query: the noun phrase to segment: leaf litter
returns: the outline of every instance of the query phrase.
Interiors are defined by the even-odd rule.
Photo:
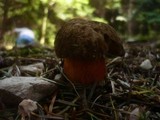
[[[58,86],[56,91],[51,95],[47,97],[40,101],[35,101],[42,107],[37,107],[38,111],[32,111],[30,117],[34,117],[31,119],[40,120],[64,120],[129,120],[156,120],[160,119],[160,56],[160,48],[151,46],[149,43],[127,43],[125,46],[126,55],[123,58],[119,57],[113,59],[107,59],[106,68],[107,66],[107,72],[105,80],[93,87],[92,85],[87,86],[79,85],[75,85],[67,79],[67,77],[62,73],[63,69],[59,59],[57,59],[53,53],[53,50],[42,48],[46,50],[38,50],[41,51],[45,51],[45,53],[37,54],[32,51],[32,54],[27,53],[24,58],[23,54],[19,54],[18,59],[12,51],[7,51],[1,52],[0,71],[0,76],[2,80],[5,75],[13,76],[22,73],[23,76],[32,75],[32,76],[36,74],[27,73],[27,74],[22,72],[18,69],[18,65],[27,65],[33,63],[43,62],[45,68],[43,73],[39,74],[40,77],[44,77],[44,79]],[[3,101],[0,101],[0,119],[5,120],[17,120],[21,119],[22,115],[17,113],[19,107],[12,108],[4,105]],[[140,66],[144,60],[150,61],[152,65],[152,69],[149,65],[149,69],[144,69]],[[53,79],[58,75],[62,75],[57,79]],[[16,69],[13,74],[13,68],[17,68]]]

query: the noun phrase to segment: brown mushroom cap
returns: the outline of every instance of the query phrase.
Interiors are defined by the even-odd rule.
[[[88,59],[103,58],[109,54],[118,55],[124,55],[124,50],[121,41],[119,37],[115,31],[112,27],[104,23],[97,22],[93,21],[90,21],[82,19],[72,19],[64,24],[58,32],[56,36],[55,43],[55,51],[58,57],[63,58],[75,58]]]

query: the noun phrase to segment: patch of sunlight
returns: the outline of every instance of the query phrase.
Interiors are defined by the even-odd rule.
[[[10,50],[13,49],[14,45],[12,44],[7,44],[5,45],[4,45],[6,50]]]
[[[73,15],[71,14],[67,14],[59,13],[57,16],[63,20],[66,20],[68,18],[73,18]]]
[[[75,0],[73,1],[78,2],[84,4],[89,4],[89,0]]]
[[[98,22],[102,22],[107,24],[108,22],[105,20],[101,18],[96,17],[91,20],[93,20]]]
[[[118,16],[117,15],[116,20],[121,21],[127,22],[126,21],[128,20],[123,16]]]
[[[66,0],[67,4],[71,4],[73,0]]]

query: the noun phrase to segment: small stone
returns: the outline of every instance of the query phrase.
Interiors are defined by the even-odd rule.
[[[22,117],[24,120],[25,120],[26,117],[30,117],[32,112],[38,109],[37,102],[29,99],[25,99],[19,104],[18,108],[18,112]]]
[[[54,79],[55,80],[61,80],[59,79],[63,76],[61,74],[57,74]]]
[[[151,69],[153,67],[150,60],[148,59],[147,59],[143,61],[140,65],[141,68],[147,70]]]
[[[57,86],[53,83],[47,82],[49,81],[42,79],[44,78],[36,77],[11,77],[0,80],[0,97],[2,101],[3,102],[7,105],[13,105],[19,103],[23,99],[30,99],[36,101],[38,101],[47,96],[52,94],[57,88]]]

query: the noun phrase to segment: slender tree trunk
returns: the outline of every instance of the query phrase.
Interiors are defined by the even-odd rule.
[[[129,0],[128,11],[128,34],[130,39],[133,35],[134,31],[133,32],[134,28],[134,25],[133,16],[134,4],[135,0]]]
[[[8,0],[3,0],[3,8],[2,8],[3,10],[3,14],[1,23],[0,28],[0,40],[1,44],[3,42],[2,39],[3,41],[3,36],[5,32],[5,27],[6,23],[5,25],[6,21],[7,21],[9,8],[7,4],[8,4]]]
[[[42,35],[40,40],[40,44],[44,44],[45,42],[46,30],[47,26],[48,12],[49,6],[47,4],[44,9],[44,15],[42,23],[41,35]]]

